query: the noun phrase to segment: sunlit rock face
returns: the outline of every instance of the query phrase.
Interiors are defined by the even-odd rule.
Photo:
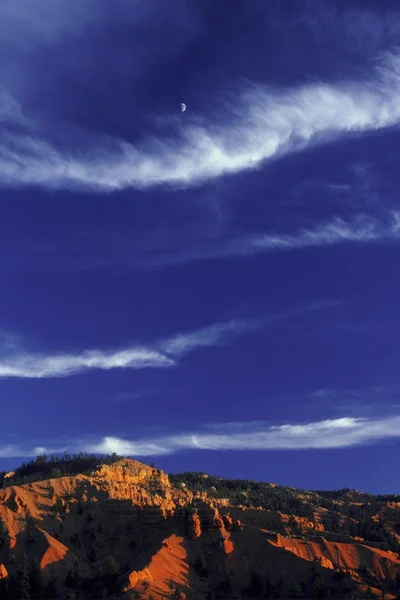
[[[80,580],[101,587],[107,578],[107,569],[117,569],[115,584],[120,592],[139,594],[144,598],[164,599],[177,590],[195,600],[203,600],[209,593],[216,594],[220,589],[232,590],[243,597],[256,571],[264,583],[268,580],[277,593],[283,579],[281,594],[289,594],[287,572],[303,583],[308,593],[312,594],[311,584],[316,569],[322,574],[326,586],[338,592],[331,597],[350,598],[358,586],[366,585],[365,577],[375,577],[374,583],[384,582],[387,587],[386,600],[392,599],[391,590],[400,579],[400,559],[397,553],[388,549],[389,544],[330,530],[333,519],[344,530],[357,522],[346,517],[346,511],[371,511],[370,503],[365,505],[358,498],[346,497],[332,516],[327,508],[313,506],[307,517],[278,510],[268,510],[249,503],[250,493],[238,493],[236,504],[228,498],[219,498],[217,485],[210,485],[208,476],[201,476],[205,489],[190,490],[189,482],[170,483],[176,480],[159,470],[134,460],[122,459],[110,465],[103,465],[89,475],[66,476],[18,486],[9,485],[0,490],[0,582],[16,576],[24,554],[40,563],[45,585],[54,573],[60,592],[67,593],[64,583],[78,567]],[[388,502],[381,505],[376,515],[369,515],[376,528],[384,517],[394,536],[400,521],[399,502]],[[286,494],[283,489],[265,484],[265,494]],[[290,498],[304,499],[300,492],[291,489]]]

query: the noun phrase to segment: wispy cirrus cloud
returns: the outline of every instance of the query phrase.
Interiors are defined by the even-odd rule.
[[[386,415],[400,408],[399,397],[399,388],[395,386],[382,385],[369,387],[362,389],[335,389],[325,388],[319,389],[309,394],[304,400],[303,406],[306,408],[329,410],[330,414],[340,414],[345,412],[349,415],[356,415],[360,413],[361,408],[365,416],[369,416],[374,418],[378,415]]]
[[[0,447],[0,458],[20,458],[36,456],[46,454],[56,454],[68,451],[67,450],[67,447],[49,447],[39,446],[32,448],[27,449],[20,446],[16,444],[8,444]]]
[[[286,16],[283,24],[281,13],[272,21],[271,28],[281,35],[293,40],[300,31],[315,43],[320,44],[329,41],[334,48],[336,44],[353,53],[357,52],[361,55],[374,55],[388,47],[395,47],[398,43],[398,37],[400,29],[396,7],[391,7],[387,5],[376,5],[372,8],[365,4],[352,6],[349,2],[344,10],[344,4],[329,0],[305,0],[301,4],[294,6],[292,14]]]
[[[152,137],[137,145],[118,139],[99,135],[95,138],[76,132],[73,148],[66,145],[65,136],[54,144],[46,138],[45,132],[33,127],[18,132],[7,130],[2,133],[0,148],[0,181],[4,186],[36,185],[54,188],[82,188],[106,192],[128,188],[144,188],[162,184],[185,186],[260,167],[264,162],[351,134],[378,130],[400,123],[400,56],[393,53],[381,67],[376,69],[369,79],[331,84],[314,83],[283,90],[261,86],[253,86],[244,91],[226,112],[215,115],[215,123],[200,124],[188,117],[185,124],[174,118],[176,134],[168,139]]]
[[[340,448],[372,443],[400,437],[400,416],[396,415],[386,418],[344,417],[305,423],[276,425],[257,423],[247,424],[245,423],[215,426],[212,431],[204,431],[181,433],[175,435],[155,438],[133,440],[121,439],[117,437],[105,437],[100,442],[87,445],[85,449],[92,452],[109,453],[115,452],[127,455],[143,456],[169,454],[185,450],[251,450],[255,451],[266,450],[296,450]]]
[[[114,351],[87,350],[73,354],[44,354],[28,352],[18,347],[0,346],[0,378],[32,378],[37,379],[69,376],[91,370],[132,369],[155,368],[167,368],[176,366],[181,358],[199,348],[223,345],[231,341],[235,336],[244,334],[270,326],[281,321],[303,316],[314,311],[323,310],[342,304],[339,300],[327,300],[309,304],[293,310],[257,319],[236,319],[226,322],[216,323],[192,332],[177,335],[146,345],[139,345]]]
[[[265,327],[267,323],[268,319],[238,319],[223,323],[217,323],[192,333],[184,334],[179,334],[161,343],[161,347],[166,354],[176,357],[183,356],[197,348],[202,347],[206,347],[224,343],[236,336],[258,329]],[[271,320],[276,321],[279,317],[279,315],[274,315]],[[289,318],[289,313],[285,313],[285,317]]]
[[[147,346],[139,345],[115,351],[88,350],[74,354],[56,354],[50,355],[17,351],[11,356],[3,351],[0,355],[0,378],[32,378],[63,377],[91,370],[132,369],[155,368],[168,368],[176,365],[179,358],[199,347],[216,345],[226,340],[228,336],[246,332],[255,327],[255,322],[234,320],[226,323],[217,323],[205,328],[185,334],[180,334],[165,340],[157,341]]]
[[[322,222],[310,228],[303,227],[292,233],[269,232],[263,233],[257,233],[247,236],[234,236],[227,240],[210,239],[200,247],[187,248],[173,252],[166,252],[150,255],[143,255],[139,260],[139,265],[143,267],[155,267],[186,263],[191,261],[213,259],[221,259],[239,256],[248,256],[279,251],[291,251],[305,248],[334,246],[345,243],[363,244],[396,242],[400,241],[400,211],[394,210],[382,218],[360,214],[351,220],[347,220],[341,217],[336,217],[329,221]]]
[[[157,351],[142,347],[129,348],[113,352],[104,352],[96,350],[90,350],[75,354],[66,354],[46,355],[31,353],[20,353],[8,358],[1,357],[0,362],[0,378],[35,378],[64,377],[89,370],[132,369],[169,367],[175,364],[173,360]]]
[[[266,250],[279,249],[292,249],[315,246],[334,245],[343,242],[370,242],[382,240],[398,240],[400,236],[400,212],[392,211],[388,220],[381,220],[361,214],[351,222],[338,217],[329,222],[322,223],[313,229],[302,229],[293,235],[274,235],[267,234],[255,236],[247,241],[249,250],[253,247]]]
[[[123,438],[115,436],[106,436],[99,440],[76,440],[54,452],[70,451],[84,451],[103,454],[115,452],[120,455],[139,457],[174,454],[179,452],[192,450],[235,451],[272,451],[282,450],[290,451],[335,449],[374,444],[400,437],[400,416],[395,414],[383,418],[375,417],[360,417],[344,416],[339,418],[301,423],[287,423],[278,425],[262,422],[218,424],[208,428],[162,436],[143,438]],[[45,448],[25,449],[17,445],[8,445],[0,449],[0,457],[34,456],[45,452]]]

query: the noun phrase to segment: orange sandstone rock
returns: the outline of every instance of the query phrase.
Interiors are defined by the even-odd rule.
[[[199,517],[197,509],[195,509],[195,510],[189,517],[189,537],[192,539],[196,539],[200,537],[202,532],[201,526],[201,522]]]
[[[229,513],[226,513],[228,514],[222,516],[223,522],[226,529],[232,529],[233,524],[233,520]]]
[[[233,552],[234,550],[234,543],[229,539],[225,539],[223,543],[224,549],[226,554],[229,554]]]

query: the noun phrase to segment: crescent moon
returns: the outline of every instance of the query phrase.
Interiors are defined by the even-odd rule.
[[[181,111],[184,112],[185,112],[187,107],[186,106],[184,103],[181,103]]]

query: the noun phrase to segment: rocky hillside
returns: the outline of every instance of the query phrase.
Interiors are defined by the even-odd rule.
[[[12,600],[16,598],[140,598],[147,599],[186,598],[196,600],[208,598],[342,598],[385,597],[389,600],[400,594],[400,496],[377,497],[350,490],[313,492],[251,481],[232,481],[195,472],[169,476],[155,468],[130,459],[115,458],[102,464],[91,459],[91,468],[79,474],[79,460],[63,468],[75,474],[63,475],[63,470],[51,468],[51,477],[38,481],[38,473],[49,473],[49,464],[44,460],[25,465],[14,473],[0,473],[0,587],[0,598]]]

